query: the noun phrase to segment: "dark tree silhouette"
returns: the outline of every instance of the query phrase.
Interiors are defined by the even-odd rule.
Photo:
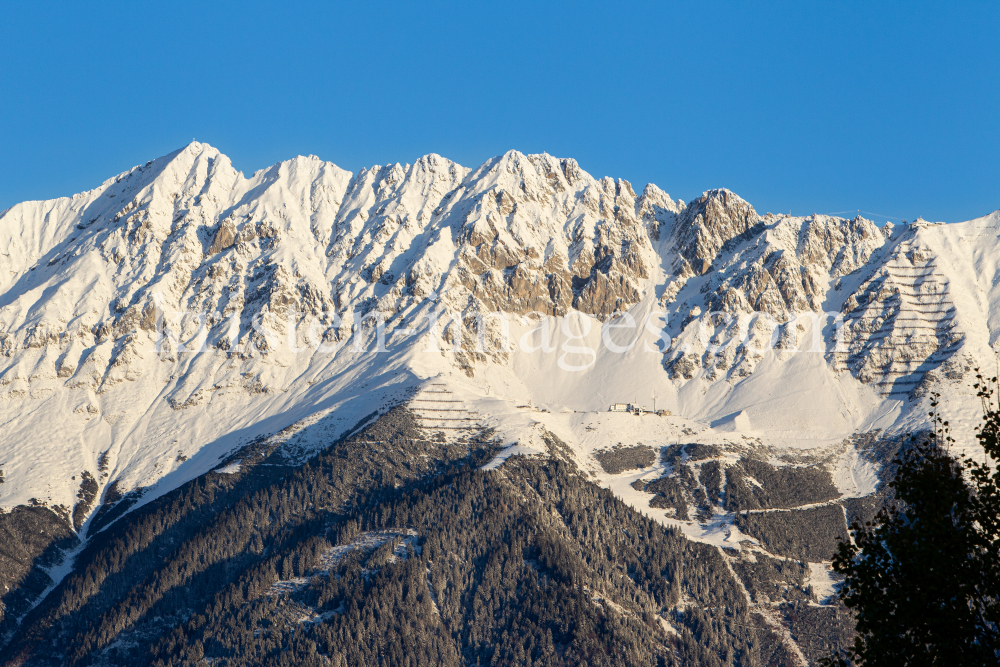
[[[1000,408],[995,399],[996,377],[988,380],[979,375],[976,387],[983,406],[984,422],[977,430],[977,437],[986,453],[985,461],[957,457],[950,452],[955,441],[950,434],[950,425],[937,413],[940,397],[934,394],[933,429],[925,439],[914,438],[912,446],[893,460],[898,469],[890,485],[896,497],[869,522],[851,525],[855,541],[840,541],[832,567],[846,577],[839,596],[856,615],[858,634],[852,647],[827,661],[831,665],[885,666],[996,665],[1000,660],[1000,515]]]

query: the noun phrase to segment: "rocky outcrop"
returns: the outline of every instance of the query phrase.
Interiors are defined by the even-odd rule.
[[[231,217],[225,219],[220,225],[216,232],[211,245],[207,253],[213,255],[226,249],[234,245],[237,238],[237,230]]]
[[[657,262],[653,241],[659,239],[659,230],[681,207],[655,186],[646,189],[638,198],[628,181],[606,178],[596,182],[572,160],[559,160],[548,155],[528,156],[511,152],[471,173],[468,185],[460,189],[445,215],[462,211],[457,235],[460,246],[458,272],[450,286],[460,285],[486,307],[522,314],[533,311],[551,315],[564,315],[570,308],[603,317],[633,305],[641,298],[644,282],[650,278],[650,266]]]
[[[709,272],[716,257],[726,244],[736,239],[747,238],[758,230],[761,219],[751,205],[727,189],[708,190],[691,203],[678,219],[674,234],[678,253],[686,260],[696,275],[703,275]]]
[[[774,338],[779,347],[795,346],[800,319],[815,320],[823,315],[836,281],[865,267],[887,247],[893,234],[886,234],[873,223],[860,217],[850,220],[825,216],[794,217],[770,215],[759,218],[730,192],[707,193],[697,205],[705,212],[695,230],[694,243],[678,250],[685,268],[697,248],[699,261],[713,263],[711,273],[700,278],[702,299],[673,304],[680,330],[665,360],[668,371],[678,380],[691,379],[703,368],[708,380],[728,379],[735,382],[751,374],[762,356],[759,350],[770,349]],[[665,290],[668,297],[676,293],[695,276],[694,271],[681,272]],[[691,208],[681,217],[691,219]],[[794,330],[786,325],[796,319]]]
[[[849,371],[860,380],[873,385],[885,396],[906,396],[914,393],[928,375],[949,361],[961,348],[964,337],[955,327],[957,313],[948,277],[941,272],[932,253],[916,244],[912,234],[900,239],[886,261],[845,300],[837,333],[838,345],[829,357],[835,368]]]

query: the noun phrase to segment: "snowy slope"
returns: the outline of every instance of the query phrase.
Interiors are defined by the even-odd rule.
[[[638,194],[626,180],[594,179],[571,160],[510,152],[471,170],[436,155],[350,173],[314,157],[299,157],[246,177],[207,144],[194,143],[70,198],[18,204],[0,215],[0,469],[0,504],[6,508],[35,500],[72,509],[83,470],[100,479],[102,497],[143,489],[147,499],[212,469],[243,443],[272,433],[303,454],[342,433],[371,412],[440,383],[520,451],[541,450],[543,430],[559,435],[583,461],[598,443],[617,436],[664,444],[686,437],[750,437],[770,446],[808,450],[836,447],[855,432],[909,428],[925,422],[928,391],[947,392],[949,413],[972,421],[976,406],[968,390],[974,360],[991,365],[1000,325],[1000,213],[956,225],[917,224],[904,229],[883,229],[862,218],[763,216],[729,190],[711,190],[687,206],[651,184]],[[677,417],[649,420],[605,413],[610,403],[635,402],[651,407],[656,404]],[[604,479],[626,495],[627,482]]]

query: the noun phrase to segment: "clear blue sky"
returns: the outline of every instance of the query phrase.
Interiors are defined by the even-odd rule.
[[[713,187],[729,187],[764,212],[825,213],[859,209],[889,216],[956,221],[1000,209],[1000,13],[995,2],[806,2],[603,3],[405,3],[183,2],[4,2],[0,34],[0,210],[20,200],[57,197],[92,188],[108,177],[198,139],[217,146],[246,174],[297,154],[314,154],[352,170],[379,163],[406,162],[433,151],[471,167],[510,148],[576,158],[592,175],[624,177],[638,187],[651,181],[686,201]]]

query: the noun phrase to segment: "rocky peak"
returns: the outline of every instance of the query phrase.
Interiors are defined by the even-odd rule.
[[[702,196],[694,200],[679,217],[675,229],[675,239],[678,251],[690,264],[695,274],[702,275],[708,273],[717,254],[727,242],[738,236],[750,233],[762,220],[750,204],[727,189],[715,189],[704,192]]]
[[[558,159],[546,154],[526,155],[513,151],[486,163],[467,177],[442,215],[442,224],[453,225],[461,261],[445,282],[447,288],[453,289],[454,303],[521,313],[533,311],[559,315],[572,308],[604,316],[637,302],[656,259],[647,226],[657,229],[667,210],[678,208],[663,192],[653,188],[642,201],[627,180],[606,177],[596,181],[572,160]]]
[[[664,225],[672,225],[677,215],[683,211],[685,207],[684,201],[679,200],[675,203],[668,194],[654,184],[647,184],[636,203],[637,217],[646,224],[648,234],[651,240],[659,240]]]
[[[872,253],[884,244],[886,238],[876,225],[871,221],[858,216],[851,220],[845,220],[822,215],[814,215],[805,219],[801,225],[796,250],[798,261],[805,265],[812,265],[821,269],[835,278],[851,273],[868,261]]]

